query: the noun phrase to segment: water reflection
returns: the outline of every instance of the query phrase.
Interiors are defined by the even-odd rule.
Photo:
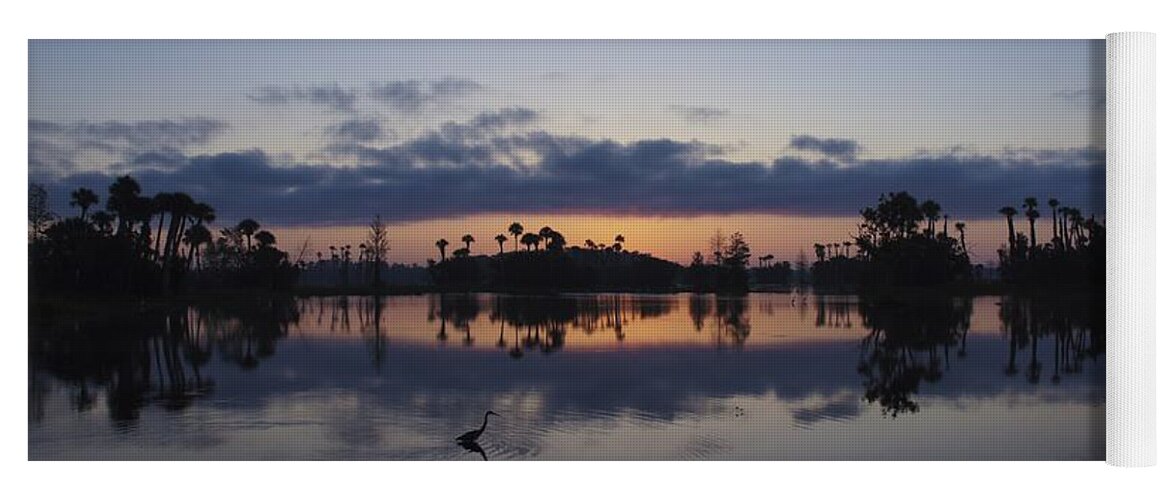
[[[168,428],[171,437],[207,427],[232,436],[215,422],[236,421],[234,429],[262,428],[287,419],[329,423],[331,444],[353,453],[371,446],[370,457],[445,458],[453,429],[478,418],[474,409],[494,406],[509,410],[498,437],[458,451],[486,460],[489,454],[503,458],[646,458],[652,450],[626,448],[633,438],[598,438],[619,429],[637,436],[657,435],[660,428],[693,437],[674,451],[690,457],[802,458],[774,443],[730,443],[754,425],[788,425],[803,432],[819,432],[831,424],[866,432],[865,439],[882,440],[887,426],[919,414],[945,414],[963,406],[968,414],[1010,420],[1025,397],[1033,415],[1063,406],[1078,433],[1094,427],[1104,395],[1105,310],[1100,298],[1013,297],[874,299],[846,296],[753,295],[731,298],[702,295],[595,295],[533,296],[448,294],[411,297],[329,297],[202,304],[164,308],[136,305],[125,313],[68,315],[44,306],[33,310],[30,338],[30,457],[104,456],[100,447],[65,452],[69,413],[113,421],[115,430],[162,431],[158,419],[171,414],[200,425]],[[1083,439],[1073,458],[1098,458],[1092,435]],[[1020,444],[1004,444],[1001,455],[1022,458]],[[102,435],[106,446],[137,438]],[[865,452],[841,450],[837,458],[865,458]],[[970,430],[921,428],[930,435]],[[239,458],[239,453],[222,450],[209,458]],[[912,418],[908,426],[942,425]],[[84,432],[101,434],[88,418]],[[775,440],[798,439],[781,431]],[[279,402],[296,409],[270,410]]]
[[[294,301],[287,300],[258,300],[250,302],[227,302],[210,306],[158,308],[139,307],[124,314],[104,314],[64,319],[52,308],[33,310],[29,341],[30,364],[34,369],[31,383],[36,383],[41,372],[50,374],[67,386],[76,411],[88,411],[96,401],[91,386],[104,388],[111,419],[119,423],[137,420],[141,407],[155,402],[167,410],[183,410],[212,391],[215,381],[203,371],[215,353],[244,370],[251,370],[276,352],[277,341],[287,335],[288,325],[299,320]]]
[[[858,370],[864,379],[865,397],[868,402],[881,404],[883,414],[895,417],[902,413],[919,411],[919,406],[912,398],[923,382],[932,383],[938,382],[950,365],[950,352],[968,333],[972,311],[971,298],[923,298],[912,302],[892,300],[861,301],[858,305],[858,311],[870,332],[862,341]]]

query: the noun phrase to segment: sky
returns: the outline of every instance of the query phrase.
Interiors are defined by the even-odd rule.
[[[850,239],[860,211],[886,192],[903,190],[938,201],[952,220],[968,222],[969,244],[978,262],[992,261],[1005,231],[996,210],[1003,205],[1020,205],[1024,197],[1053,198],[1103,217],[1105,208],[1104,42],[1099,40],[811,41],[31,41],[29,45],[29,180],[45,185],[57,213],[69,214],[68,192],[86,186],[103,195],[113,178],[130,173],[147,192],[184,191],[216,208],[220,225],[251,217],[275,233],[285,250],[316,252],[331,245],[361,242],[364,225],[376,214],[392,224],[391,260],[418,263],[437,256],[433,241],[474,234],[477,251],[493,251],[493,238],[515,220],[534,230],[550,224],[575,244],[624,236],[629,247],[685,263],[716,229],[744,232],[755,253],[794,261],[815,243]]]

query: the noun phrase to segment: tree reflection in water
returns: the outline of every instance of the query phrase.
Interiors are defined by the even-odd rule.
[[[858,373],[864,377],[865,398],[869,403],[879,402],[884,415],[894,417],[907,412],[916,413],[920,406],[910,397],[919,391],[920,382],[938,382],[950,361],[950,349],[967,333],[973,306],[969,298],[952,298],[942,297],[907,301],[887,299],[862,299],[857,306],[863,322],[870,332],[864,339],[861,346]]]
[[[1084,362],[1095,361],[1105,353],[1105,329],[1106,321],[1103,296],[1065,298],[1043,297],[1003,297],[1000,303],[999,316],[1003,331],[1008,337],[1008,360],[1003,372],[1010,377],[1019,373],[1018,351],[1028,351],[1028,360],[1025,366],[1027,381],[1035,385],[1043,378],[1044,364],[1038,353],[1038,345],[1044,337],[1052,337],[1052,358],[1049,369],[1049,381],[1054,384],[1060,384],[1063,374],[1082,373]]]
[[[434,322],[437,318],[441,323],[436,337],[440,342],[444,342],[448,339],[447,328],[448,322],[451,322],[454,327],[464,333],[463,344],[470,345],[474,342],[470,328],[471,323],[477,318],[480,313],[479,296],[471,294],[438,294],[429,296],[428,305],[428,322]]]
[[[971,327],[972,303],[970,298],[939,297],[910,300],[861,299],[858,310],[869,333],[862,342],[857,372],[864,377],[865,399],[871,403],[878,402],[884,415],[896,417],[901,413],[916,413],[920,406],[912,397],[919,392],[921,383],[937,383],[950,367],[952,347],[958,345],[957,358],[965,358],[967,336]],[[1051,383],[1059,384],[1063,373],[1080,373],[1085,360],[1095,360],[1105,352],[1105,309],[1087,302],[1102,299],[1093,297],[1051,297],[1007,296],[1001,298],[998,311],[1002,329],[1007,335],[1008,360],[1003,370],[1004,376],[1013,377],[1019,373],[1018,351],[1028,351],[1025,369],[1027,381],[1036,385],[1042,377],[1044,362],[1039,355],[1039,346],[1048,338],[1052,348]]]
[[[197,306],[135,306],[135,314],[109,313],[78,315],[56,311],[52,305],[35,306],[30,315],[33,321],[29,340],[30,366],[55,377],[71,388],[74,409],[82,413],[91,409],[96,399],[90,385],[106,387],[107,404],[112,419],[122,424],[134,423],[144,405],[155,404],[169,410],[182,410],[212,390],[215,382],[203,373],[215,350],[242,369],[249,370],[274,353],[277,341],[288,334],[288,325],[298,320],[298,309],[291,299],[257,299],[253,301],[226,301]],[[35,381],[38,374],[29,375]],[[35,417],[39,412],[29,411]]]
[[[380,373],[386,354],[386,340],[382,330],[382,318],[386,297],[376,295],[372,296],[361,297],[359,313],[361,335],[369,347],[376,373]]]
[[[172,411],[183,410],[214,389],[208,365],[214,357],[247,372],[256,368],[276,352],[278,343],[303,316],[333,331],[346,332],[354,319],[377,373],[383,372],[397,304],[386,297],[332,297],[296,300],[274,298],[174,306],[125,305],[118,311],[83,315],[40,304],[31,310],[30,349],[29,416],[35,422],[44,414],[43,403],[52,387],[45,375],[50,375],[68,390],[68,403],[76,412],[89,412],[104,396],[113,421],[126,424],[136,421],[142,408],[150,404]],[[770,297],[592,295],[531,296],[449,294],[429,296],[421,313],[437,326],[439,342],[446,341],[449,327],[468,349],[477,346],[476,333],[495,338],[486,351],[523,361],[528,352],[555,353],[564,349],[569,335],[595,335],[602,332],[623,340],[631,323],[670,315],[683,305],[696,332],[711,334],[715,349],[748,346],[754,313],[767,317],[804,306],[805,300],[778,307],[752,306]],[[972,328],[973,302],[971,298],[930,297],[894,299],[817,297],[811,300],[816,316],[807,323],[811,328],[840,329],[861,326],[867,331],[859,345],[856,381],[847,361],[848,385],[862,388],[862,398],[892,417],[921,410],[917,397],[924,385],[940,382],[955,362],[965,359],[968,333]],[[1003,296],[994,310],[1004,336],[1004,357],[984,369],[1035,385],[1044,380],[1057,385],[1095,361],[1105,352],[1105,311],[1100,298]],[[822,380],[788,381],[814,387]],[[484,312],[492,327],[476,322]],[[776,324],[764,319],[763,328]]]

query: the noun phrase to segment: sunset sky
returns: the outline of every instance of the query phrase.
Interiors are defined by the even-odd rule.
[[[105,199],[106,187],[117,175],[132,174],[147,192],[184,191],[218,209],[217,227],[249,216],[277,234],[279,246],[295,254],[306,240],[310,252],[362,240],[362,226],[377,214],[392,224],[391,261],[414,263],[437,257],[433,241],[474,234],[477,252],[495,252],[494,236],[516,220],[533,232],[547,224],[564,233],[571,245],[625,235],[628,247],[685,263],[716,229],[744,232],[756,255],[775,254],[778,260],[795,260],[802,249],[812,258],[812,243],[849,239],[861,207],[874,204],[881,193],[901,190],[940,202],[953,221],[967,220],[969,245],[978,263],[990,261],[1007,232],[995,210],[1033,196],[1080,207],[1085,215],[1105,215],[1103,40],[1046,41],[32,41],[29,45],[29,180],[46,185],[58,214],[72,214],[67,193],[88,186]],[[1039,238],[1048,239],[1049,225],[1038,224]]]

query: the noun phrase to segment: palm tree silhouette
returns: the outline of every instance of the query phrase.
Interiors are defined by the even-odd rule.
[[[176,192],[171,195],[170,204],[171,218],[163,249],[163,255],[168,265],[179,251],[180,242],[185,231],[188,214],[193,209],[196,204],[190,196],[181,192]]]
[[[1063,248],[1068,249],[1072,248],[1068,232],[1068,224],[1071,207],[1061,207],[1057,210],[1060,217],[1060,235]]]
[[[503,245],[507,240],[508,238],[502,234],[495,235],[495,239],[499,246],[499,253],[502,254],[503,252]]]
[[[966,255],[968,252],[966,245],[965,233],[966,223],[964,222],[958,222],[954,225],[960,235],[961,248]]]
[[[441,262],[446,260],[446,248],[450,243],[446,240],[441,238],[441,239],[435,242],[435,244],[439,250],[441,254]]]
[[[521,243],[526,245],[526,247],[529,251],[533,251],[535,248],[539,248],[539,245],[541,241],[541,237],[539,235],[531,233],[525,233],[520,240]]]
[[[118,218],[117,234],[121,235],[128,229],[135,207],[139,202],[138,198],[141,191],[139,184],[131,177],[127,175],[118,178],[109,188],[109,194],[106,205],[107,211]]]
[[[158,193],[152,198],[151,206],[152,212],[159,217],[157,230],[155,240],[155,254],[161,258],[162,254],[162,232],[164,223],[166,219],[166,214],[171,210],[173,203],[173,195],[170,193]]]
[[[925,200],[922,204],[920,209],[928,222],[928,233],[934,237],[935,233],[935,223],[939,218],[939,213],[942,208],[938,203],[933,200]]]
[[[236,230],[245,236],[248,242],[248,250],[251,251],[253,246],[252,243],[253,234],[259,229],[260,225],[254,219],[244,219],[236,226]]]
[[[1058,231],[1058,227],[1057,208],[1060,204],[1059,200],[1051,197],[1048,201],[1048,206],[1052,209],[1053,229],[1053,241],[1055,245],[1060,241]]]
[[[566,243],[564,236],[559,231],[551,230],[547,238],[546,245],[546,250],[552,250],[559,251],[563,250]]]
[[[188,229],[185,239],[188,245],[188,268],[192,267],[198,256],[199,247],[208,244],[212,242],[212,236],[209,230],[203,224],[197,224]]]
[[[1014,207],[1008,206],[1004,206],[999,211],[1000,214],[1006,217],[1009,234],[1009,246],[1010,256],[1015,252],[1015,230],[1013,218],[1017,213],[1017,211]]]
[[[260,246],[262,248],[273,246],[276,244],[276,239],[274,235],[268,231],[263,230],[256,233],[255,236],[257,242]]]
[[[196,203],[191,209],[190,213],[191,217],[195,218],[196,224],[200,224],[214,222],[216,218],[216,214],[214,208],[204,203]]]
[[[79,188],[71,193],[71,206],[79,207],[81,210],[80,218],[85,221],[89,207],[95,205],[99,202],[98,196],[91,190],[86,188]]]
[[[462,242],[465,243],[465,248],[470,255],[470,247],[471,243],[476,242],[473,236],[469,234],[465,234],[461,239]]]
[[[518,222],[514,222],[508,227],[508,232],[513,235],[514,241],[514,252],[519,250],[518,238],[524,233],[524,227]]]
[[[553,233],[553,229],[548,226],[544,226],[538,231],[538,235],[545,244],[548,250],[548,243],[551,238]]]
[[[1083,236],[1082,229],[1085,221],[1079,209],[1075,208],[1069,208],[1067,211],[1070,226],[1068,230],[1071,247],[1076,247],[1081,245],[1083,241]]]
[[[621,244],[619,248],[625,244],[626,240],[622,234],[618,234],[614,239],[615,243],[617,244]]]
[[[1038,200],[1034,197],[1027,197],[1024,201],[1022,208],[1026,208],[1025,213],[1030,225],[1030,255],[1037,246],[1036,241],[1035,223],[1036,219],[1040,217],[1040,213],[1036,209],[1038,205]]]

